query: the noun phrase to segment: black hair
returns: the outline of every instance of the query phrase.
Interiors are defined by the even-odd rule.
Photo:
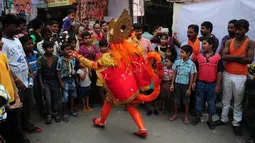
[[[24,45],[30,40],[32,40],[32,38],[28,35],[26,35],[19,38],[19,39],[22,45]]]
[[[47,27],[42,27],[41,32],[41,36],[44,37],[46,33],[51,33],[50,29]]]
[[[173,64],[175,62],[175,58],[172,56],[166,56],[165,59],[167,59],[171,61]]]
[[[167,35],[169,34],[163,33],[160,34],[160,39],[163,37],[165,37],[167,40],[169,36]]]
[[[200,25],[203,26],[207,28],[208,30],[209,28],[211,33],[213,30],[213,24],[211,22],[207,21],[204,22]]]
[[[149,32],[150,28],[151,27],[147,24],[144,24],[143,27],[143,31],[145,32]]]
[[[26,24],[26,20],[22,18],[19,18],[19,24]]]
[[[98,22],[96,21],[93,25],[94,28],[96,24],[97,25],[98,24],[101,28],[100,22],[99,24],[99,20]]]
[[[249,22],[248,21],[244,19],[242,19],[238,20],[235,24],[235,28],[241,28],[241,27],[247,30],[249,30]]]
[[[138,30],[143,29],[143,25],[139,23],[134,23],[132,27],[134,28],[132,29]]]
[[[192,24],[188,26],[188,28],[192,28],[195,32],[196,33],[198,34],[199,30],[199,26],[194,24]]]
[[[77,40],[75,36],[73,35],[72,35],[68,37],[68,43],[70,43],[75,40],[77,43]]]
[[[63,43],[61,46],[61,48],[62,52],[65,48],[70,47],[70,44],[68,43]]]
[[[168,49],[171,53],[171,57],[175,59],[177,58],[177,52],[175,48],[174,47],[170,48],[172,47],[169,47],[165,50],[167,51]]]
[[[108,46],[108,43],[106,39],[103,39],[99,41],[99,47],[103,47],[104,45],[104,47]]]
[[[2,20],[2,24],[3,28],[4,29],[6,25],[14,24],[18,25],[19,24],[19,20],[17,16],[12,14],[5,14],[7,15],[3,16]]]
[[[212,48],[213,50],[217,50],[215,48],[215,39],[211,37],[207,37],[209,38],[205,38],[202,40],[208,42],[209,45],[213,45]]]
[[[50,26],[54,25],[55,24],[59,25],[59,22],[55,20],[53,20],[50,22]]]
[[[189,57],[191,55],[193,50],[192,51],[192,47],[188,45],[185,45],[180,48],[186,52],[186,53],[190,53]]]
[[[158,30],[159,26],[155,26],[152,30],[153,33],[157,28]]]
[[[91,38],[91,34],[89,32],[85,32],[82,34],[82,38],[87,37],[85,36],[90,36]]]
[[[235,19],[231,20],[230,20],[228,24],[234,24],[238,21]]]
[[[100,24],[101,28],[102,26],[102,25],[106,23],[108,25],[106,21],[101,21]]]
[[[68,8],[67,15],[69,15],[76,12],[75,11],[74,9],[69,9]]]
[[[44,41],[42,45],[42,46],[44,50],[50,47],[53,48],[54,44],[53,42],[49,41]]]

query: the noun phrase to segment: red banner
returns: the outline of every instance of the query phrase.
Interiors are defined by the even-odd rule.
[[[108,2],[108,0],[81,0],[81,7],[80,11],[81,15],[81,20],[85,18],[89,18],[90,21],[101,20],[99,21],[103,20],[104,16],[108,15],[107,14]]]

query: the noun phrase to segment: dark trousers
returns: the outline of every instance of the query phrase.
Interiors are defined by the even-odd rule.
[[[34,93],[34,97],[36,104],[36,106],[41,115],[43,115],[44,111],[44,109],[42,97],[42,93],[39,82],[38,78],[36,75],[34,82],[34,87],[33,89]]]
[[[191,93],[190,99],[189,108],[191,115],[193,115],[194,117],[196,110],[196,95],[195,91],[192,90]]]
[[[7,114],[8,116],[5,122],[2,122],[0,128],[0,133],[4,139],[5,139],[7,143],[24,143],[24,139],[25,135],[22,129],[20,121],[20,114],[21,110],[19,109],[15,109],[13,110],[7,111]]]
[[[30,124],[29,119],[30,121],[30,115],[33,105],[34,101],[33,100],[33,88],[27,88],[23,91],[20,91],[19,94],[21,102],[22,104],[23,102],[23,105],[21,113],[21,123],[23,128],[25,129],[30,128]]]
[[[60,98],[60,90],[59,85],[57,80],[45,80],[43,81],[45,89],[44,90],[45,105],[47,113],[47,116],[50,117],[53,115],[55,116],[59,114],[59,109],[61,108],[59,108],[61,103]]]

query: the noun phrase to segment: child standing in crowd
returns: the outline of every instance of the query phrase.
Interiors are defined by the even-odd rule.
[[[90,75],[89,77],[90,73],[90,72],[88,68],[86,67],[81,63],[79,64],[80,68],[77,72],[78,75],[79,73],[80,79],[80,94],[82,97],[83,107],[83,111],[85,112],[89,111],[90,112],[92,111],[91,107],[89,105],[89,98],[91,90],[90,83],[91,85]]]
[[[91,40],[91,34],[89,32],[85,32],[85,34],[84,32],[82,36],[83,40],[83,44],[79,49],[79,54],[80,54],[86,58],[90,60],[94,60],[93,61],[95,60],[95,56],[97,52],[96,47],[92,45]]]
[[[177,52],[176,52],[175,48],[172,48],[170,47],[166,49],[165,54],[166,57],[170,57],[175,60],[176,60],[177,56]]]
[[[175,49],[175,48],[170,47],[170,44],[169,46],[167,42],[168,40],[168,35],[164,33],[162,35],[161,33],[160,40],[160,45],[159,45],[155,47],[155,51],[159,53],[161,56],[161,57],[163,60],[164,61],[166,56],[170,56],[174,58],[175,60],[177,56],[177,53]]]
[[[31,123],[30,118],[30,116],[34,102],[35,93],[34,86],[35,88],[34,82],[35,74],[34,74],[36,71],[36,65],[37,55],[32,53],[32,55],[31,56],[31,52],[27,52],[30,53],[29,58],[27,58],[26,50],[29,49],[28,51],[33,51],[33,48],[34,46],[32,42],[32,38],[27,35],[22,37],[18,40],[20,41],[23,48],[23,49],[28,66],[29,70],[27,81],[28,83],[27,90],[29,91],[29,95],[28,93],[24,93],[24,97],[22,94],[18,94],[20,95],[20,98],[24,105],[21,114],[21,122],[25,131],[31,133],[37,133],[42,132],[42,128],[37,127]],[[33,70],[31,66],[31,64],[33,66]]]
[[[75,83],[77,79],[75,72],[75,64],[76,60],[69,55],[71,51],[71,47],[70,44],[66,43],[65,43],[61,46],[61,50],[63,51],[63,57],[62,57],[58,60],[58,64],[57,66],[59,81],[63,90],[63,95],[62,99],[63,109],[64,114],[63,115],[63,121],[68,122],[69,120],[68,111],[68,107],[67,103],[69,102],[69,98],[71,99],[70,104],[70,114],[75,117],[76,117],[80,116],[78,112],[74,112],[73,108],[74,106],[74,100],[77,96],[76,89],[76,83]],[[70,92],[70,96],[69,94]]]
[[[73,24],[74,24],[75,16],[75,10],[71,9],[69,9],[67,13],[67,17],[64,18],[63,21],[64,22],[62,28],[63,31],[70,31]]]
[[[209,39],[204,39],[202,43],[203,53],[198,55],[196,65],[197,63],[198,76],[197,78],[195,77],[192,87],[196,92],[196,116],[192,122],[193,126],[199,123],[200,122],[200,118],[202,114],[204,102],[205,101],[207,102],[208,106],[209,119],[207,123],[210,129],[215,129],[215,126],[212,120],[213,115],[217,114],[216,113],[216,95],[220,90],[222,72],[224,71],[223,62],[219,54],[215,54],[214,39],[212,38],[207,38]]]
[[[185,117],[183,122],[184,124],[188,124],[189,122],[188,118],[189,108],[189,104],[191,92],[191,90],[193,82],[194,74],[197,72],[195,64],[189,59],[189,57],[192,53],[192,47],[188,45],[185,45],[181,47],[181,49],[180,53],[181,59],[176,61],[173,66],[173,75],[172,80],[171,91],[175,91],[174,96],[174,114],[171,118],[170,116],[170,121],[172,121],[176,120],[178,111],[178,107],[182,98],[182,102],[185,106]]]
[[[163,32],[160,36],[160,45],[159,45],[155,47],[155,51],[159,53],[162,59],[165,59],[166,55],[165,56],[166,49],[170,48],[170,47],[167,43],[168,39],[168,35],[164,33]]]
[[[47,41],[45,41],[42,46],[45,52],[42,56],[38,58],[37,62],[38,76],[40,85],[44,95],[45,101],[47,103],[45,103],[47,118],[45,122],[45,124],[51,124],[52,122],[52,117],[54,117],[56,121],[56,122],[60,122],[61,120],[59,112],[60,100],[60,95],[58,79],[57,72],[57,67],[58,57],[54,55],[53,54],[54,51],[53,46],[53,42]]]
[[[76,50],[77,44],[77,40],[75,36],[73,35],[71,35],[68,39],[68,43],[70,44],[71,48],[71,50]]]
[[[37,73],[37,67],[36,63],[38,58],[38,54],[37,51],[34,50],[34,46],[32,42],[32,38],[30,36],[26,35],[27,36],[24,36],[19,39],[21,42],[23,46],[26,56],[26,58],[31,68],[33,75],[34,79],[33,86],[34,96],[37,108],[41,116],[44,116],[44,110],[43,106],[42,95],[40,90],[38,78]]]
[[[151,115],[153,112],[154,111],[155,116],[158,116],[159,114],[158,109],[156,105],[157,101],[157,99],[155,99],[155,100],[149,103],[146,103],[146,107],[148,110],[146,114],[146,116],[151,116]],[[146,90],[145,95],[148,95],[152,93],[154,89],[154,84],[151,80],[150,88],[151,89],[147,91]],[[155,71],[156,69],[156,64],[154,63],[153,62],[152,66],[154,70],[155,74],[157,72]]]
[[[100,53],[96,53],[96,60],[98,60],[101,56],[102,58],[102,55],[108,51],[108,44],[107,40],[103,39],[99,41],[99,43]],[[104,100],[105,94],[105,90],[102,83],[98,78],[96,84],[98,86],[100,94],[103,100]]]
[[[171,92],[170,89],[172,81],[173,71],[172,67],[174,63],[175,59],[173,57],[169,56],[168,55],[165,59],[164,73],[164,77],[161,84],[161,88],[159,89],[161,89],[160,93],[159,98],[162,102],[162,110],[161,115],[163,115],[165,110],[165,104],[169,96],[171,96]]]

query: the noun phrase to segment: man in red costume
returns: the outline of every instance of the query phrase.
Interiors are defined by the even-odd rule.
[[[105,99],[104,105],[102,109],[100,118],[94,118],[93,122],[96,126],[100,127],[104,127],[106,123],[106,120],[110,112],[113,105],[125,105],[127,108],[127,110],[132,117],[138,127],[138,131],[133,134],[145,138],[147,134],[142,118],[140,114],[135,107],[135,105],[146,102],[150,102],[157,98],[160,91],[160,80],[163,76],[163,64],[162,66],[160,55],[157,53],[152,52],[147,55],[146,62],[145,61],[138,45],[133,44],[133,42],[128,41],[132,28],[131,18],[128,14],[127,10],[124,11],[118,20],[112,19],[109,24],[109,40],[111,48],[108,53],[106,53],[99,59],[95,62],[89,60],[79,55],[75,52],[71,53],[78,61],[82,63],[87,67],[96,70],[97,76],[101,81],[108,92]],[[149,95],[144,95],[139,92],[141,91],[145,91],[150,84],[151,78],[154,83],[154,91]],[[157,69],[157,76],[151,66],[151,60],[155,60]]]

